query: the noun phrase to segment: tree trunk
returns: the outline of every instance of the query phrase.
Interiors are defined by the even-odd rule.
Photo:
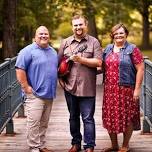
[[[88,31],[89,29],[88,33],[92,36],[93,36],[98,39],[98,35],[96,26],[95,15],[95,10],[93,6],[92,5],[91,0],[86,0],[86,7],[83,11],[86,16],[87,16],[88,20]]]
[[[149,24],[150,24],[148,19],[149,17],[149,10],[148,12],[149,5],[148,0],[143,0],[143,10],[142,14],[143,24],[143,31],[142,42],[142,46],[145,50],[146,49],[150,48],[149,40],[150,42],[149,38],[150,40],[149,33]]]
[[[89,17],[88,20],[89,23],[88,26],[89,31],[88,32],[89,34],[97,38],[98,40],[97,28],[96,27],[95,16],[91,16],[93,17]]]
[[[26,30],[24,34],[24,43],[25,41],[24,46],[25,46],[31,43],[32,43],[33,33],[33,28],[31,27],[26,26]]]
[[[2,51],[2,59],[5,59],[6,58],[15,56],[17,51],[16,48],[16,10],[17,0],[4,0],[3,5],[3,34]]]

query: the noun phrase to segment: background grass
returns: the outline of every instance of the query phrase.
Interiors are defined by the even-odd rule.
[[[145,57],[146,55],[149,59],[150,60],[152,61],[152,50],[143,50],[142,52]]]

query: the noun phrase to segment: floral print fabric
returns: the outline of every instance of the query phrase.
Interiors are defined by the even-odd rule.
[[[105,75],[104,88],[103,105],[102,110],[103,126],[107,129],[109,133],[120,133],[125,131],[130,122],[134,123],[133,124],[134,130],[139,130],[140,128],[140,111],[139,102],[137,101],[138,102],[133,101],[133,96],[134,88],[132,87],[120,86],[118,85],[119,77],[119,53],[116,53],[112,52],[107,58],[105,62]],[[143,57],[141,53],[138,48],[133,49],[132,58],[132,62],[135,64],[141,63],[143,61]]]

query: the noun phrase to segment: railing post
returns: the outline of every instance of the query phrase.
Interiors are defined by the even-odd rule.
[[[143,133],[150,133],[150,126],[144,116],[143,123]]]
[[[9,105],[11,110],[10,111],[9,115],[10,119],[6,126],[6,134],[14,134],[14,125],[13,121],[11,117],[12,117],[12,108],[11,107],[12,97],[11,82],[12,82],[11,79],[11,58],[7,58],[6,61],[9,61],[9,81],[8,79],[9,83]]]
[[[13,134],[14,134],[14,126],[13,119],[10,119],[8,123],[6,125],[6,134],[10,134],[8,135]]]
[[[143,111],[144,115],[143,124],[143,133],[150,133],[150,126],[146,119],[146,82],[147,84],[146,80],[146,69],[147,67],[145,62],[144,61],[144,65],[145,71],[144,69],[145,72],[144,72],[143,87],[143,99],[142,97],[143,101]],[[147,55],[146,57],[145,55],[144,59],[148,59]]]
[[[23,104],[19,107],[18,112],[18,117],[23,117],[24,118],[25,117],[24,106]]]
[[[1,112],[0,119],[0,133],[2,132],[5,127],[6,127],[6,134],[14,134],[14,128],[13,117],[16,113],[18,110],[18,117],[25,117],[24,114],[24,108],[23,104],[24,100],[21,95],[21,89],[19,84],[17,81],[15,71],[15,67],[16,57],[12,57],[14,58],[9,58],[5,59],[5,62],[1,65],[0,66],[0,105],[0,114]]]

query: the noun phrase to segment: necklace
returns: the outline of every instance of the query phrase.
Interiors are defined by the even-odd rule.
[[[114,45],[113,52],[116,53],[120,52],[120,49],[123,47],[118,47]]]

